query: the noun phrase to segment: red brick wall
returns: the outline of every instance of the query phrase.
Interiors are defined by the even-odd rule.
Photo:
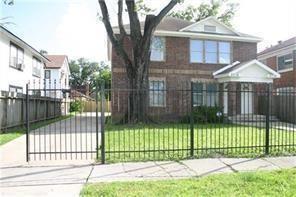
[[[167,88],[180,89],[190,88],[190,83],[192,79],[198,79],[213,80],[212,73],[226,65],[218,64],[206,64],[190,63],[190,38],[166,37],[166,48],[165,61],[161,62],[151,62],[150,66],[150,70],[157,70],[157,73],[154,72],[149,74],[149,77],[158,77],[165,78]],[[170,92],[166,97],[166,102],[167,104],[165,108],[154,108],[157,112],[176,113],[186,113],[187,106],[190,102],[190,94],[189,96],[182,93]],[[124,65],[121,59],[117,55],[113,48],[112,51],[112,89],[124,89],[128,88],[126,73],[124,73]],[[232,43],[233,61],[239,61],[241,62],[255,59],[257,55],[257,43],[233,42]],[[127,101],[126,96],[124,94],[113,97],[113,108],[118,110],[125,105]],[[131,47],[129,42],[125,42],[125,47],[127,51],[131,51]],[[219,100],[222,104],[223,104],[223,100]],[[177,102],[175,99],[179,98]],[[119,106],[118,103],[122,103]]]

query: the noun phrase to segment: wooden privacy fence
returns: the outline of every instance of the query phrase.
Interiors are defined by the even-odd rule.
[[[86,112],[96,112],[96,101],[94,100],[95,101],[89,100],[84,100],[86,101],[82,101],[83,111]],[[105,103],[104,101],[104,108],[105,112],[111,112],[111,105],[110,101],[106,101]],[[99,100],[98,111],[101,111],[101,104]]]
[[[26,120],[26,99],[25,95],[21,94],[14,95],[12,96],[7,93],[3,92],[0,98],[0,132],[12,127],[23,126]],[[61,116],[61,100],[47,97],[34,96],[32,95],[29,99],[30,104],[29,117],[30,122],[36,122],[44,120],[50,119]]]

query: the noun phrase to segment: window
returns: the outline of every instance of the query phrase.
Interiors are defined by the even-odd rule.
[[[41,77],[41,74],[42,64],[40,60],[34,57],[32,58],[33,62],[32,72],[34,76]]]
[[[231,56],[230,53],[231,49],[230,51],[230,43],[228,42],[219,42],[219,63],[225,64],[229,64],[231,62],[230,57]]]
[[[203,106],[201,105],[210,106],[216,106],[218,102],[218,93],[217,84],[209,84],[197,83],[193,83],[193,105],[196,106]]]
[[[165,39],[162,37],[154,37],[152,38],[151,49],[151,58],[150,56],[151,61],[164,61],[165,57]]]
[[[216,26],[208,25],[204,25],[204,31],[207,32],[216,32]]]
[[[12,43],[10,43],[10,66],[19,70],[23,70],[24,56],[24,50],[16,45]]]
[[[153,81],[149,81],[149,105],[152,107],[161,107],[165,106],[165,99],[166,95],[165,90],[165,81],[161,80],[151,80]]]
[[[205,63],[217,63],[217,42],[215,41],[205,41]]]
[[[202,63],[203,61],[203,42],[200,40],[191,40],[190,43],[190,62],[195,63]]]
[[[289,69],[293,69],[293,58],[292,54],[287,54],[289,55],[279,56],[278,59],[278,71],[284,71],[288,69],[291,70]]]
[[[214,41],[193,40],[190,40],[190,62],[193,63],[203,63],[218,64],[216,63],[223,64],[230,64],[231,62],[231,54],[232,56],[231,49],[231,44],[230,42],[226,42],[220,41],[222,42]]]
[[[51,71],[49,70],[45,70],[45,79],[50,79],[51,77]]]
[[[281,95],[286,96],[284,95],[288,96],[286,95],[292,95],[296,92],[296,88],[294,87],[284,87],[280,88],[277,88],[277,95]]]
[[[23,93],[23,88],[21,87],[9,85],[9,92]]]
[[[193,88],[192,86],[193,92],[193,106],[202,106],[203,104],[203,84],[201,83],[193,83]]]

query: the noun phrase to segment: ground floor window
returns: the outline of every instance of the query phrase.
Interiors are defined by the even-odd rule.
[[[292,93],[295,93],[296,92],[296,88],[294,87],[283,87],[281,88],[277,88],[277,95],[288,95]]]
[[[21,87],[10,85],[9,86],[9,92],[23,93],[23,88]]]
[[[149,80],[149,105],[152,107],[161,107],[165,106],[165,100],[166,96],[165,89],[165,81],[163,80]]]
[[[192,86],[193,92],[193,105],[196,106],[214,106],[218,105],[218,85],[216,84],[208,84],[202,83],[196,82],[198,83],[193,83],[193,88]]]

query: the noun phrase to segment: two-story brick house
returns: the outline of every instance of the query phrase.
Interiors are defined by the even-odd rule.
[[[258,54],[258,60],[267,65],[281,74],[281,78],[275,80],[274,83],[275,87],[277,88],[278,92],[285,91],[283,92],[295,89],[296,89],[296,37],[294,37],[284,41],[278,41],[280,42],[276,45],[266,49],[259,53]]]
[[[157,27],[152,41],[151,52],[151,61],[149,69],[149,76],[150,92],[148,105],[150,109],[154,109],[178,113],[182,111],[184,100],[176,102],[176,98],[180,99],[180,95],[170,95],[164,90],[175,89],[191,89],[190,84],[194,85],[193,89],[201,92],[195,91],[193,98],[193,102],[194,106],[203,105],[211,106],[218,105],[224,106],[224,114],[250,113],[254,113],[254,105],[255,101],[251,92],[240,95],[228,95],[227,92],[223,95],[219,95],[219,90],[240,90],[253,89],[253,83],[272,83],[274,77],[278,79],[279,75],[271,69],[256,60],[257,54],[257,43],[261,41],[260,38],[239,32],[223,24],[213,17],[210,17],[195,23],[170,17],[166,17]],[[125,68],[123,61],[119,58],[109,42],[109,56],[112,66],[112,89],[127,89],[128,85]],[[112,106],[113,116],[116,112],[123,112],[126,108],[126,97],[114,94],[112,98]],[[129,51],[131,47],[129,42],[125,42],[125,48]],[[119,32],[119,28],[114,28],[115,33]],[[128,30],[129,24],[124,27]],[[248,100],[248,102],[240,102],[243,100]]]

